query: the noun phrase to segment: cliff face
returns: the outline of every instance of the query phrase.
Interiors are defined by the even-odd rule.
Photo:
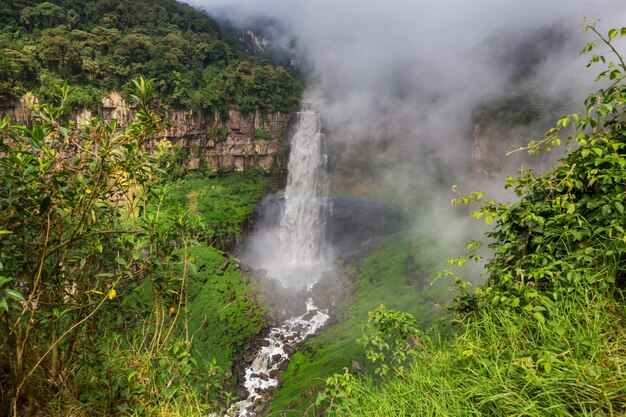
[[[530,140],[542,130],[523,125],[508,127],[502,127],[497,124],[477,123],[474,127],[472,137],[472,167],[475,178],[500,178],[506,174],[513,174],[512,170],[516,170],[520,165],[538,161],[543,158],[529,159],[526,152],[518,152],[506,155],[511,151],[527,145]]]
[[[506,139],[506,133],[495,127],[476,124],[474,127],[472,137],[472,167],[475,176],[484,176],[493,177],[501,171],[504,157],[508,143]]]
[[[213,171],[231,172],[236,171],[243,171],[251,167],[259,167],[267,172],[283,161],[283,137],[291,116],[280,112],[264,115],[259,112],[243,114],[235,107],[230,107],[228,120],[223,121],[217,116],[203,112],[196,112],[186,109],[167,107],[163,115],[165,130],[155,141],[166,138],[187,152],[187,169],[196,170],[206,166]],[[84,123],[96,114],[105,120],[117,120],[119,126],[126,126],[132,119],[133,109],[119,94],[114,92],[109,94],[103,98],[101,106],[96,113],[85,109],[74,111],[71,117],[78,123]],[[25,99],[3,103],[0,107],[0,118],[8,114],[12,119],[25,124],[31,124],[33,117]],[[146,148],[151,149],[155,143],[147,143]]]

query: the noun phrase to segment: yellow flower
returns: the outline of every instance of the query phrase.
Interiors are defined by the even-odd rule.
[[[88,188],[85,190],[86,195],[87,194],[91,194],[92,192],[92,190]]]

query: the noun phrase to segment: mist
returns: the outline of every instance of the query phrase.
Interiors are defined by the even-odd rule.
[[[532,0],[503,2],[495,0],[419,2],[414,0],[378,1],[334,0],[298,1],[188,0],[214,17],[241,27],[249,25],[260,16],[277,20],[282,29],[280,37],[272,40],[277,45],[294,45],[307,71],[307,94],[324,98],[324,126],[330,149],[329,161],[331,193],[353,193],[385,199],[407,210],[417,210],[414,228],[432,233],[432,239],[451,243],[451,256],[459,255],[456,249],[482,231],[466,222],[467,212],[450,206],[453,185],[458,184],[462,194],[474,189],[485,190],[495,198],[512,198],[503,189],[503,175],[515,173],[519,164],[530,164],[544,170],[559,154],[532,162],[522,155],[506,157],[506,151],[523,145],[542,134],[555,120],[556,115],[580,111],[582,98],[595,89],[593,82],[598,70],[584,68],[588,58],[577,53],[593,36],[581,34],[582,22],[601,19],[597,26],[604,34],[612,27],[620,27],[626,19],[626,4],[620,1],[600,0]],[[538,116],[502,132],[507,138],[506,146],[493,150],[499,160],[494,171],[485,176],[477,172],[472,159],[472,139],[478,126],[475,113],[483,106],[508,98],[514,108],[519,97],[529,97],[540,103]]]

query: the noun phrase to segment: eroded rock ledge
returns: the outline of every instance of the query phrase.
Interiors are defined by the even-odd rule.
[[[186,152],[186,162],[188,170],[195,170],[205,167],[215,172],[219,171],[223,172],[244,171],[251,167],[259,167],[267,172],[284,163],[284,145],[283,138],[290,119],[291,115],[279,112],[267,114],[262,114],[258,111],[246,114],[241,113],[237,107],[233,106],[229,109],[227,120],[222,120],[219,116],[208,112],[170,107],[164,107],[165,132],[155,140],[166,138]],[[78,109],[72,113],[72,118],[78,123],[84,123],[96,114],[105,120],[116,120],[121,127],[131,122],[133,112],[132,108],[119,93],[114,92],[106,95],[97,111]],[[12,119],[24,124],[30,124],[34,118],[24,99],[0,103],[0,118],[8,114]],[[149,143],[145,145],[150,149],[155,143]]]

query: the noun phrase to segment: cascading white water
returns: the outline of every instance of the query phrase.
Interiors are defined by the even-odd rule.
[[[272,228],[256,234],[246,256],[248,262],[257,269],[266,269],[268,277],[280,281],[284,287],[304,292],[310,297],[309,290],[319,279],[323,272],[331,268],[331,257],[326,248],[324,234],[326,217],[328,209],[327,197],[326,164],[320,114],[310,105],[306,105],[298,114],[297,131],[292,139],[283,213],[278,229]],[[254,359],[246,369],[242,383],[249,395],[236,404],[230,412],[240,417],[251,417],[264,408],[267,398],[263,396],[269,390],[273,390],[278,384],[277,376],[288,360],[289,354],[297,345],[313,334],[326,323],[329,317],[326,311],[318,309],[310,298],[306,303],[306,313],[287,320],[281,325],[271,329],[268,337],[264,339],[262,348],[254,355]]]
[[[280,223],[279,235],[280,243],[280,256],[287,270],[282,280],[286,286],[304,286],[316,281],[327,259],[324,241],[324,228],[327,209],[326,199],[327,195],[327,184],[325,172],[326,164],[326,156],[322,149],[324,136],[321,132],[321,118],[319,113],[312,109],[303,109],[298,115],[298,129],[292,140],[288,171],[288,178],[285,194],[284,214]],[[286,277],[290,282],[284,282]]]
[[[288,167],[288,177],[282,207],[272,209],[281,211],[280,220],[268,226],[257,229],[241,256],[242,260],[253,269],[266,271],[268,277],[281,283],[283,287],[298,290],[306,289],[317,281],[324,271],[332,269],[331,255],[325,243],[325,228],[326,218],[329,207],[327,195],[328,189],[325,169],[327,159],[324,150],[324,136],[321,132],[321,116],[311,105],[305,105],[297,115],[296,132],[292,138]]]

